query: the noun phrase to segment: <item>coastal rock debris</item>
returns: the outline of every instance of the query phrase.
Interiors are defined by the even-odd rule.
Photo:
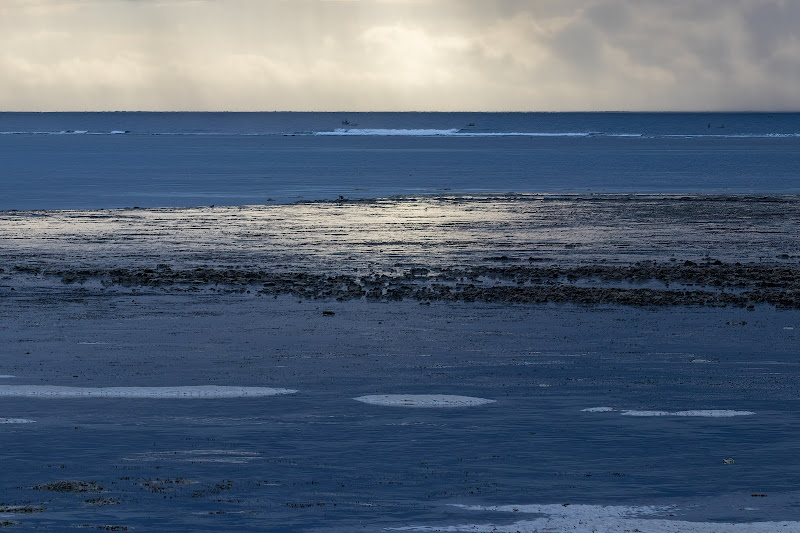
[[[94,482],[67,480],[59,481],[37,485],[33,487],[34,490],[55,492],[62,493],[74,493],[99,492],[103,492],[103,487]]]
[[[396,301],[407,299],[424,302],[439,301],[538,303],[572,303],[641,306],[731,306],[752,309],[760,303],[785,308],[800,308],[800,267],[784,264],[752,264],[726,263],[716,260],[704,263],[638,262],[633,264],[609,265],[600,262],[580,265],[545,265],[537,266],[514,264],[483,266],[412,268],[404,274],[373,273],[361,275],[302,272],[275,272],[242,268],[225,268],[165,269],[136,267],[103,269],[62,268],[48,269],[34,268],[36,275],[59,278],[67,284],[98,280],[104,287],[160,287],[171,290],[198,290],[203,287],[213,287],[216,292],[245,292],[252,289],[261,295],[287,294],[306,299],[367,300]],[[31,267],[16,265],[14,272],[27,272]],[[323,316],[332,316],[334,312],[325,309]]]

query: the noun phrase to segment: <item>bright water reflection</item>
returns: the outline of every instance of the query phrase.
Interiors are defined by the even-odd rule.
[[[642,260],[698,260],[709,257],[725,261],[758,262],[794,257],[800,246],[796,220],[800,219],[800,199],[794,196],[777,197],[630,195],[530,196],[467,196],[411,197],[369,201],[305,203],[291,205],[172,209],[149,209],[37,212],[4,212],[0,214],[0,249],[7,263],[22,262],[39,265],[78,264],[84,267],[152,267],[159,263],[179,267],[250,268],[318,272],[393,272],[418,265],[435,268],[477,264],[486,261],[573,264],[587,262],[629,263]]]

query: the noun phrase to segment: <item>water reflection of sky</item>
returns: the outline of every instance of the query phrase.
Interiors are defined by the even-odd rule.
[[[708,256],[725,261],[757,262],[772,261],[784,253],[790,257],[800,249],[800,234],[796,226],[800,209],[800,200],[793,197],[763,199],[734,197],[684,198],[669,196],[537,196],[507,197],[428,197],[391,199],[367,202],[319,203],[267,206],[178,209],[26,212],[0,212],[0,246],[7,262],[64,263],[85,266],[154,266],[159,263],[182,267],[202,266],[317,271],[390,271],[416,265],[454,266],[486,261],[578,263],[584,261],[632,262],[642,260],[698,260]]]

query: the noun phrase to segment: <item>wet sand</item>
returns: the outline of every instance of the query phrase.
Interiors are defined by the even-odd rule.
[[[800,265],[800,201],[795,197],[536,196],[409,198],[267,207],[0,213],[0,418],[22,422],[3,424],[0,517],[18,528],[253,531],[519,530],[587,524],[606,530],[683,531],[798,530],[796,436],[800,428],[798,272]],[[276,395],[180,398],[180,391],[248,391],[297,391]],[[47,398],[5,394],[1,391],[51,391]]]

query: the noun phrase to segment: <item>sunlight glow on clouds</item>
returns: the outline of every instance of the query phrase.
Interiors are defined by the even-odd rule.
[[[793,23],[800,19],[800,2],[785,0],[677,0],[670,2],[656,0],[349,0],[1,0],[0,5],[0,110],[405,110],[800,109],[800,39]]]

